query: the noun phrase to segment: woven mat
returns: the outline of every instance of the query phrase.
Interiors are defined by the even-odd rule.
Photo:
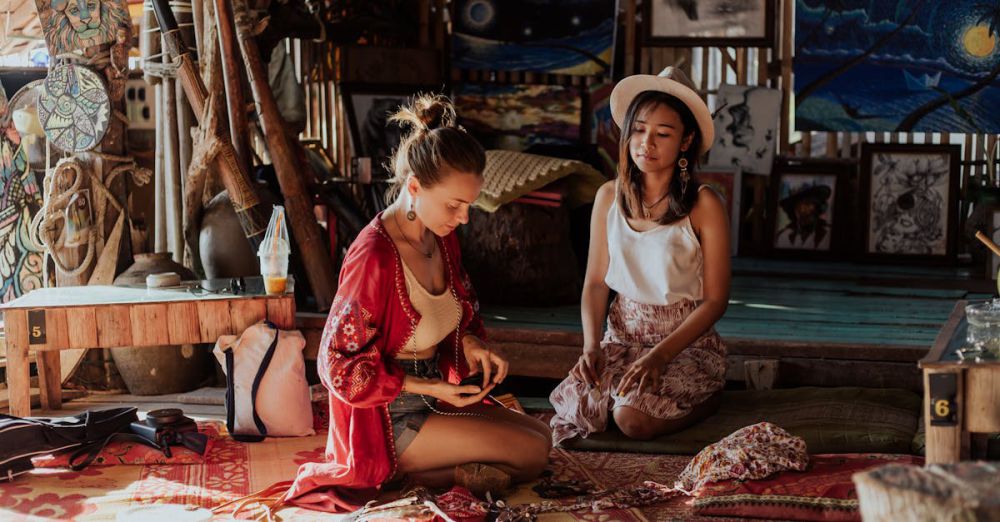
[[[489,212],[494,212],[502,205],[562,178],[574,177],[567,189],[567,202],[571,207],[593,201],[597,190],[606,180],[602,174],[589,165],[580,161],[563,159],[505,150],[488,150],[482,191],[475,204],[479,208]]]
[[[846,387],[834,388],[802,387],[790,389],[724,392],[719,411],[704,421],[683,431],[648,441],[631,440],[616,430],[593,434],[589,438],[564,441],[563,446],[572,450],[613,451],[662,454],[695,454],[707,445],[716,442],[739,428],[765,421],[781,426],[790,433],[804,438],[810,453],[874,453],[905,454],[910,452],[919,424],[922,399],[919,395],[905,390]],[[524,406],[531,408],[537,404],[526,402]]]
[[[20,477],[12,483],[0,483],[0,520],[62,520],[111,521],[124,509],[149,503],[174,503],[210,508],[260,490],[273,483],[293,478],[300,463],[322,460],[326,434],[311,437],[272,439],[253,444],[240,444],[229,438],[219,438],[202,464],[176,465],[132,465],[92,466],[80,472],[55,469],[39,469]],[[687,463],[690,457],[665,455],[657,456],[595,452],[573,452],[557,449],[552,452],[550,468],[558,479],[585,481],[598,488],[621,487],[648,479],[670,484]],[[641,509],[549,514],[538,517],[541,522],[679,520],[726,520],[717,518],[694,519],[687,499],[677,499],[668,503]],[[286,508],[276,511],[284,520],[338,520],[342,517],[295,508]],[[513,504],[541,500],[527,483],[514,491],[508,499]],[[218,429],[223,434],[225,427],[219,422]]]

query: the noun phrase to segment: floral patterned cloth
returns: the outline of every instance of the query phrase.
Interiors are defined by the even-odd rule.
[[[780,471],[789,470],[803,471],[808,466],[809,460],[804,439],[793,436],[781,428],[767,422],[763,422],[742,428],[699,452],[680,475],[675,483],[675,488],[690,495],[696,495],[706,484],[723,480],[751,480],[762,479]]]
[[[661,377],[659,389],[654,392],[643,392],[636,386],[620,397],[613,394],[630,365],[677,328],[697,306],[695,302],[688,300],[669,305],[652,305],[635,302],[619,294],[609,309],[607,332],[600,346],[608,358],[599,385],[593,388],[569,375],[549,396],[556,412],[551,422],[554,444],[578,436],[585,437],[592,433],[604,431],[607,427],[609,413],[619,406],[629,406],[658,419],[676,419],[689,414],[694,407],[707,400],[724,386],[726,369],[726,348],[720,336],[713,330],[704,333],[668,363]]]

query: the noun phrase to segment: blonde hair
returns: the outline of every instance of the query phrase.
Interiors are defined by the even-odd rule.
[[[430,187],[442,181],[441,167],[445,164],[461,172],[482,176],[486,161],[485,153],[480,143],[458,124],[456,111],[451,101],[443,95],[419,94],[407,105],[400,108],[389,120],[409,129],[391,159],[390,165],[394,174],[386,199],[392,200],[399,193],[409,174],[413,174],[423,187]]]

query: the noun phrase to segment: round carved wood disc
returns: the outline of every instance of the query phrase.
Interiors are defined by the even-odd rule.
[[[44,83],[44,89],[39,98],[38,109],[39,118],[48,138],[53,145],[66,152],[81,152],[93,149],[100,143],[109,127],[111,111],[110,102],[105,84],[98,74],[83,66],[72,64],[61,64],[54,67],[49,73]]]

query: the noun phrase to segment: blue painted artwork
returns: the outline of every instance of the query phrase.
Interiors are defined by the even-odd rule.
[[[794,82],[795,98],[795,127],[800,130],[986,133],[994,134],[1000,132],[1000,52],[1000,0],[796,0]]]
[[[616,0],[457,0],[455,10],[452,49],[452,66],[460,69],[518,71],[582,75],[609,74],[613,51]]]

